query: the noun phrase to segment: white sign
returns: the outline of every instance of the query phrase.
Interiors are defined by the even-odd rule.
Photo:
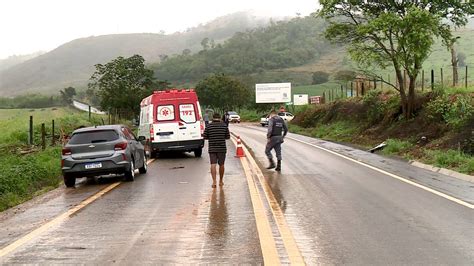
[[[256,84],[256,103],[284,103],[291,102],[291,83],[268,83],[264,84]]]
[[[306,94],[296,94],[292,97],[294,97],[294,105],[307,105],[308,103],[308,99],[310,97]]]

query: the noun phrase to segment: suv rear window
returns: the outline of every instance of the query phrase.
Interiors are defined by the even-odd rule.
[[[118,133],[114,130],[95,130],[97,131],[92,131],[76,133],[72,136],[69,142],[69,144],[84,144],[97,143],[113,141],[119,139],[119,137]]]

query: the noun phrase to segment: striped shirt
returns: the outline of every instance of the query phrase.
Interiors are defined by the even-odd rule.
[[[230,139],[230,135],[229,130],[226,124],[222,122],[216,122],[214,121],[208,125],[205,129],[204,134],[204,139],[208,140],[208,149],[209,153],[226,153],[227,149],[226,148],[226,139]]]

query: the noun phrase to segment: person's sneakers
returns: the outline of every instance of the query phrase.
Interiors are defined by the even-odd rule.
[[[269,159],[269,166],[265,169],[272,169],[276,167],[275,162],[274,163],[273,159]]]
[[[281,171],[281,160],[279,160],[277,161],[277,165],[275,169],[275,170],[279,172]]]

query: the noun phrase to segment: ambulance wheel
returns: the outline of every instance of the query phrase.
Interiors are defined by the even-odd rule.
[[[199,148],[194,150],[195,157],[200,158],[202,155],[202,148]]]

